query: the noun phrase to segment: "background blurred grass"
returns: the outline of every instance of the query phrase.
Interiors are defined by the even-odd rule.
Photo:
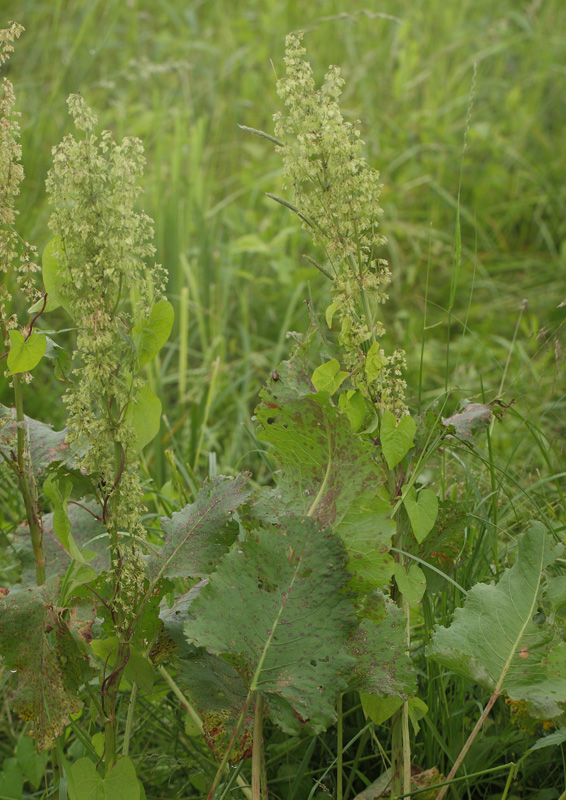
[[[19,232],[42,248],[49,239],[44,183],[52,148],[70,128],[64,99],[79,90],[99,115],[101,127],[143,139],[147,152],[144,207],[155,220],[157,257],[170,271],[169,293],[178,310],[176,332],[149,380],[165,401],[162,443],[173,449],[180,464],[208,469],[207,452],[214,452],[220,470],[260,466],[250,420],[259,389],[272,368],[289,352],[285,331],[307,327],[308,282],[318,309],[323,310],[329,287],[301,255],[312,252],[309,239],[289,212],[265,198],[264,191],[281,193],[280,162],[269,143],[239,131],[238,122],[272,132],[272,115],[280,106],[274,82],[283,71],[284,35],[303,28],[309,58],[319,79],[330,63],[340,64],[346,83],[342,106],[347,119],[360,119],[369,162],[383,172],[383,227],[394,278],[390,303],[384,311],[392,343],[408,349],[410,386],[418,386],[427,269],[429,273],[422,395],[426,403],[449,387],[452,408],[459,396],[497,395],[508,358],[501,398],[518,402],[522,416],[534,422],[543,417],[542,433],[555,442],[564,433],[561,376],[555,360],[556,335],[565,311],[556,307],[565,298],[566,250],[564,121],[566,114],[566,11],[561,0],[463,0],[459,2],[392,0],[368,3],[319,0],[306,4],[290,0],[127,1],[54,2],[4,0],[4,18],[20,21],[27,29],[9,66],[22,116],[24,159],[27,174],[20,203]],[[54,387],[52,409],[45,393],[28,394],[27,413],[63,422],[63,410]],[[166,477],[161,445],[148,455],[158,483]],[[530,441],[521,454],[535,471],[543,461]],[[458,207],[462,234],[461,258],[455,246]],[[494,435],[515,439],[517,425]],[[445,343],[452,341],[448,364]]]
[[[464,586],[493,578],[507,562],[503,546],[526,517],[549,518],[563,532],[565,408],[562,348],[566,291],[566,150],[563,139],[566,117],[566,8],[562,0],[382,0],[339,2],[332,0],[207,0],[3,1],[3,26],[15,19],[27,28],[8,67],[22,114],[22,142],[27,176],[20,201],[19,232],[42,249],[50,237],[44,187],[52,147],[71,128],[64,99],[79,90],[99,116],[102,128],[143,138],[147,153],[144,207],[155,220],[157,258],[170,270],[169,295],[178,312],[175,332],[148,378],[163,400],[164,418],[160,439],[145,452],[147,471],[158,489],[173,476],[155,510],[169,513],[208,472],[251,468],[259,481],[269,479],[269,464],[255,438],[251,418],[263,381],[291,348],[285,332],[308,327],[305,299],[311,291],[317,310],[323,311],[329,288],[302,255],[314,253],[308,237],[288,211],[264,197],[267,190],[282,195],[280,161],[268,142],[241,132],[238,123],[272,132],[272,114],[280,108],[274,82],[283,72],[284,37],[290,30],[304,29],[308,56],[319,79],[331,63],[340,65],[346,82],[342,107],[348,120],[360,119],[369,162],[383,172],[383,230],[393,274],[390,303],[384,308],[390,347],[405,346],[409,360],[409,384],[425,403],[444,397],[447,416],[461,398],[515,400],[503,424],[495,425],[475,462],[447,449],[439,474],[444,494],[466,498],[470,555],[455,577]],[[189,753],[182,719],[165,698],[158,714],[149,700],[136,732],[136,753],[147,769],[155,797],[198,796],[207,753]],[[423,687],[430,708],[414,752],[418,763],[447,769],[475,721],[484,696],[430,663]],[[505,705],[497,706],[490,729],[475,745],[467,769],[516,761],[532,741],[510,724]],[[273,728],[267,742],[276,796],[291,798],[291,784],[309,764],[301,759],[313,740],[293,741]],[[544,751],[521,768],[521,797],[556,798],[564,767],[553,751]],[[62,390],[47,365],[25,393],[27,414],[63,426]],[[460,598],[445,593],[423,605],[422,631],[414,619],[416,647],[425,643],[435,622],[447,623]],[[348,790],[365,774],[368,782],[380,767],[368,732],[350,753]],[[318,737],[312,761],[321,771],[306,774],[295,796],[302,798],[333,756],[334,739]],[[365,722],[356,697],[350,705],[345,741],[364,729]],[[473,797],[502,797],[499,775],[487,778]],[[15,527],[22,510],[8,510],[16,492],[0,485],[3,512]],[[181,760],[151,761],[157,751],[178,754]],[[66,318],[42,320],[43,327],[66,328]],[[11,395],[4,382],[0,402],[11,403]],[[187,780],[187,758],[194,759],[194,771]]]

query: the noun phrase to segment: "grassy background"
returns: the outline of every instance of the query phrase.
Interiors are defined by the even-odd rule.
[[[169,295],[178,312],[175,333],[148,378],[163,400],[164,418],[160,441],[146,453],[146,472],[160,489],[175,465],[179,499],[208,472],[251,468],[259,481],[269,480],[269,463],[255,439],[251,416],[263,381],[290,349],[285,332],[309,325],[304,299],[311,293],[319,311],[324,308],[329,287],[302,256],[313,253],[309,239],[289,212],[265,198],[265,191],[282,194],[279,159],[268,142],[242,133],[238,123],[272,132],[272,113],[280,108],[274,82],[283,72],[284,35],[291,30],[304,29],[308,56],[319,79],[331,63],[340,65],[346,82],[342,105],[345,118],[360,120],[368,161],[383,173],[383,229],[393,276],[391,301],[384,310],[392,345],[407,348],[410,386],[427,403],[442,397],[448,415],[462,398],[514,400],[503,425],[495,426],[486,446],[491,469],[448,462],[443,473],[447,492],[466,493],[477,521],[475,558],[456,579],[464,585],[489,578],[499,570],[500,531],[513,532],[525,516],[543,513],[564,531],[563,489],[565,421],[562,301],[566,298],[566,149],[562,140],[566,114],[566,9],[561,0],[384,0],[380,3],[279,0],[127,0],[49,2],[4,0],[2,27],[12,18],[27,27],[8,68],[22,114],[22,142],[27,176],[20,201],[19,233],[42,248],[50,238],[44,188],[51,148],[70,128],[64,99],[79,90],[99,116],[102,128],[143,138],[147,153],[144,208],[155,220],[157,258],[170,269]],[[426,684],[431,712],[418,741],[416,760],[445,769],[473,725],[481,697],[437,669]],[[157,718],[149,701],[139,720],[139,758],[146,763],[157,798],[195,789],[204,754],[187,755],[181,720]],[[509,727],[505,709],[498,710],[491,729],[471,753],[468,769],[509,761],[524,749],[525,735]],[[303,799],[300,774],[310,743],[291,743],[272,731],[268,752],[282,797]],[[44,421],[65,422],[59,386],[46,369],[27,393],[26,412]],[[519,796],[556,797],[560,767],[542,750],[531,771],[522,770]],[[351,747],[351,798],[376,757],[369,730]],[[167,757],[154,764],[142,731],[150,724]],[[487,780],[470,797],[501,797],[500,777]],[[332,742],[320,736],[308,758],[324,765]],[[347,720],[355,737],[366,725],[354,702]],[[440,611],[423,609],[423,642]],[[185,762],[193,757],[197,778],[187,784]],[[43,324],[66,327],[64,317]],[[2,388],[0,401],[10,404],[10,394]],[[449,619],[451,603],[441,611]]]

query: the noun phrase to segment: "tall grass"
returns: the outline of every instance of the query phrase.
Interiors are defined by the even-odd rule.
[[[454,449],[444,455],[445,491],[459,493],[468,504],[469,557],[454,578],[463,586],[494,578],[506,565],[500,542],[512,543],[519,519],[543,515],[564,532],[566,403],[560,360],[563,346],[566,263],[566,151],[563,145],[566,11],[561,0],[521,2],[389,0],[378,3],[319,1],[306,4],[291,0],[212,0],[190,4],[179,0],[111,0],[40,2],[5,0],[3,24],[14,18],[28,29],[9,65],[22,114],[25,181],[19,206],[21,234],[41,247],[49,240],[43,183],[50,163],[50,148],[67,131],[66,95],[79,89],[115,135],[140,135],[147,149],[145,208],[156,221],[157,258],[170,269],[169,295],[177,310],[176,333],[147,377],[163,401],[164,417],[160,441],[145,454],[148,488],[160,513],[190,500],[202,476],[250,467],[260,483],[270,479],[270,461],[255,438],[251,417],[261,384],[288,351],[287,330],[304,330],[309,318],[304,301],[310,294],[321,309],[327,287],[303,256],[312,246],[289,213],[265,198],[264,191],[282,193],[279,161],[265,141],[241,133],[238,123],[272,131],[271,115],[278,107],[274,76],[282,73],[283,36],[293,28],[306,30],[308,50],[319,78],[330,63],[339,63],[347,80],[343,102],[349,119],[361,118],[369,162],[383,171],[383,224],[393,281],[386,328],[409,355],[409,385],[420,388],[421,402],[453,412],[462,398],[511,402],[503,422],[495,424],[476,459]],[[159,719],[149,697],[132,743],[157,796],[198,797],[214,769],[165,698]],[[430,711],[416,740],[415,760],[447,772],[485,698],[429,661],[424,696]],[[266,749],[275,797],[303,799],[337,756],[331,733],[301,743],[270,730]],[[501,768],[523,752],[528,736],[509,726],[505,706],[496,706],[492,726],[476,744],[465,765],[468,774],[495,764],[501,769],[461,797],[500,797],[509,771]],[[344,754],[345,798],[351,797],[373,778],[389,743],[385,729],[369,730],[355,698],[345,698]],[[428,601],[412,621],[415,648],[423,647],[435,622],[446,622],[462,599],[456,591]],[[544,752],[521,768],[521,797],[559,786],[558,765]],[[42,390],[25,401],[30,416],[64,422],[64,411]],[[158,763],[146,751],[148,725],[166,753]],[[17,525],[17,509],[2,511],[5,530]],[[330,772],[318,790],[333,786]],[[53,380],[46,371],[36,382]]]

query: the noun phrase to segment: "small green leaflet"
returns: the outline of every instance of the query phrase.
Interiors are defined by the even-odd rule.
[[[42,257],[42,271],[44,287],[47,294],[47,303],[45,308],[45,312],[53,311],[61,305],[69,313],[71,313],[69,303],[64,291],[64,287],[66,282],[65,269],[65,256],[63,244],[60,237],[56,236],[49,241],[44,250]]]
[[[148,319],[134,326],[131,335],[137,349],[140,367],[152,360],[168,339],[174,322],[174,311],[172,305],[166,300],[160,300],[152,308]]]
[[[393,469],[404,457],[413,445],[414,437],[417,429],[416,424],[410,416],[405,416],[400,419],[398,423],[394,414],[390,411],[386,411],[383,415],[381,423],[380,436],[383,453],[389,469]]]
[[[97,554],[93,551],[86,551],[83,555],[76,544],[72,534],[68,513],[67,504],[72,488],[72,481],[63,477],[58,480],[51,474],[43,484],[44,491],[54,504],[55,510],[53,514],[53,529],[61,544],[69,553],[72,559],[82,564],[86,563]]]
[[[126,413],[126,418],[133,429],[135,436],[128,446],[133,454],[139,453],[158,434],[161,421],[161,401],[149,388],[147,384],[143,384],[137,391],[135,397],[130,401]]]
[[[316,368],[312,376],[312,382],[317,391],[325,391],[332,395],[336,392],[345,379],[348,377],[349,373],[340,371],[340,364],[336,359],[332,359]]]
[[[357,431],[361,428],[367,413],[366,402],[360,390],[349,390],[340,394],[339,399],[339,408],[345,412],[351,424],[353,431]]]
[[[366,355],[365,370],[368,382],[370,383],[376,380],[379,374],[387,362],[385,355],[378,342],[374,342]]]
[[[433,635],[427,654],[470,680],[478,682],[493,692],[505,692],[511,699],[527,701],[530,715],[548,719],[563,713],[562,704],[566,695],[566,646],[550,613],[542,624],[537,624],[535,617],[546,587],[547,575],[546,568],[563,556],[564,545],[556,545],[541,523],[535,521],[519,541],[518,556],[514,565],[505,571],[497,585],[476,584],[469,592],[464,607],[456,609],[450,628],[439,627]]]
[[[438,515],[439,503],[438,498],[434,491],[424,488],[417,494],[414,487],[408,490],[403,498],[403,503],[408,514],[413,532],[419,544],[423,542],[434,527]]]
[[[423,596],[426,588],[426,579],[422,570],[416,564],[411,564],[407,570],[401,563],[395,563],[394,570],[394,574],[399,590],[410,606],[417,604]]]
[[[127,757],[122,757],[103,778],[97,771],[94,762],[84,756],[71,765],[68,777],[68,785],[70,800],[141,800],[142,795],[133,762]]]
[[[39,362],[45,353],[46,345],[46,339],[45,335],[38,333],[32,333],[27,340],[18,330],[10,330],[9,335],[11,342],[11,346],[7,358],[8,371],[10,375],[31,371]]]

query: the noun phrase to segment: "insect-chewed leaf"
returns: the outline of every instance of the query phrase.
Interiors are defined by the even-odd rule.
[[[279,529],[263,530],[248,535],[240,547],[229,552],[191,606],[184,630],[187,640],[232,663],[251,692],[259,691],[268,699],[273,698],[270,711],[276,723],[289,733],[306,729],[319,733],[335,720],[335,700],[347,685],[347,674],[354,661],[347,651],[347,640],[354,623],[352,605],[344,590],[348,580],[345,552],[339,538],[318,525],[313,519],[287,517]]]
[[[450,628],[441,627],[436,630],[427,654],[464,676],[483,685],[492,691],[505,692],[512,700],[525,700],[533,716],[552,718],[564,710],[558,705],[566,699],[566,647],[556,627],[548,620],[538,625],[534,618],[546,587],[547,577],[546,568],[563,554],[563,545],[556,546],[540,523],[533,523],[520,540],[517,562],[506,570],[497,585],[478,584],[470,590],[464,608],[457,608]]]
[[[32,721],[32,733],[36,737],[38,748],[45,749],[52,746],[55,738],[61,735],[72,714],[78,712],[82,704],[75,694],[81,683],[90,678],[90,670],[75,636],[62,614],[54,605],[58,594],[58,587],[51,585],[22,590],[0,598],[0,651],[13,675],[12,701],[14,710],[24,719]],[[48,640],[48,632],[54,632],[54,643]]]
[[[198,493],[194,503],[174,514],[172,518],[162,520],[162,526],[165,538],[163,545],[158,552],[151,555],[147,564],[149,574],[152,579],[159,577],[182,577],[191,576],[204,577],[211,573],[221,557],[234,540],[238,532],[238,527],[232,519],[232,512],[247,500],[250,494],[247,474],[242,474],[233,479],[221,476],[205,483]]]

